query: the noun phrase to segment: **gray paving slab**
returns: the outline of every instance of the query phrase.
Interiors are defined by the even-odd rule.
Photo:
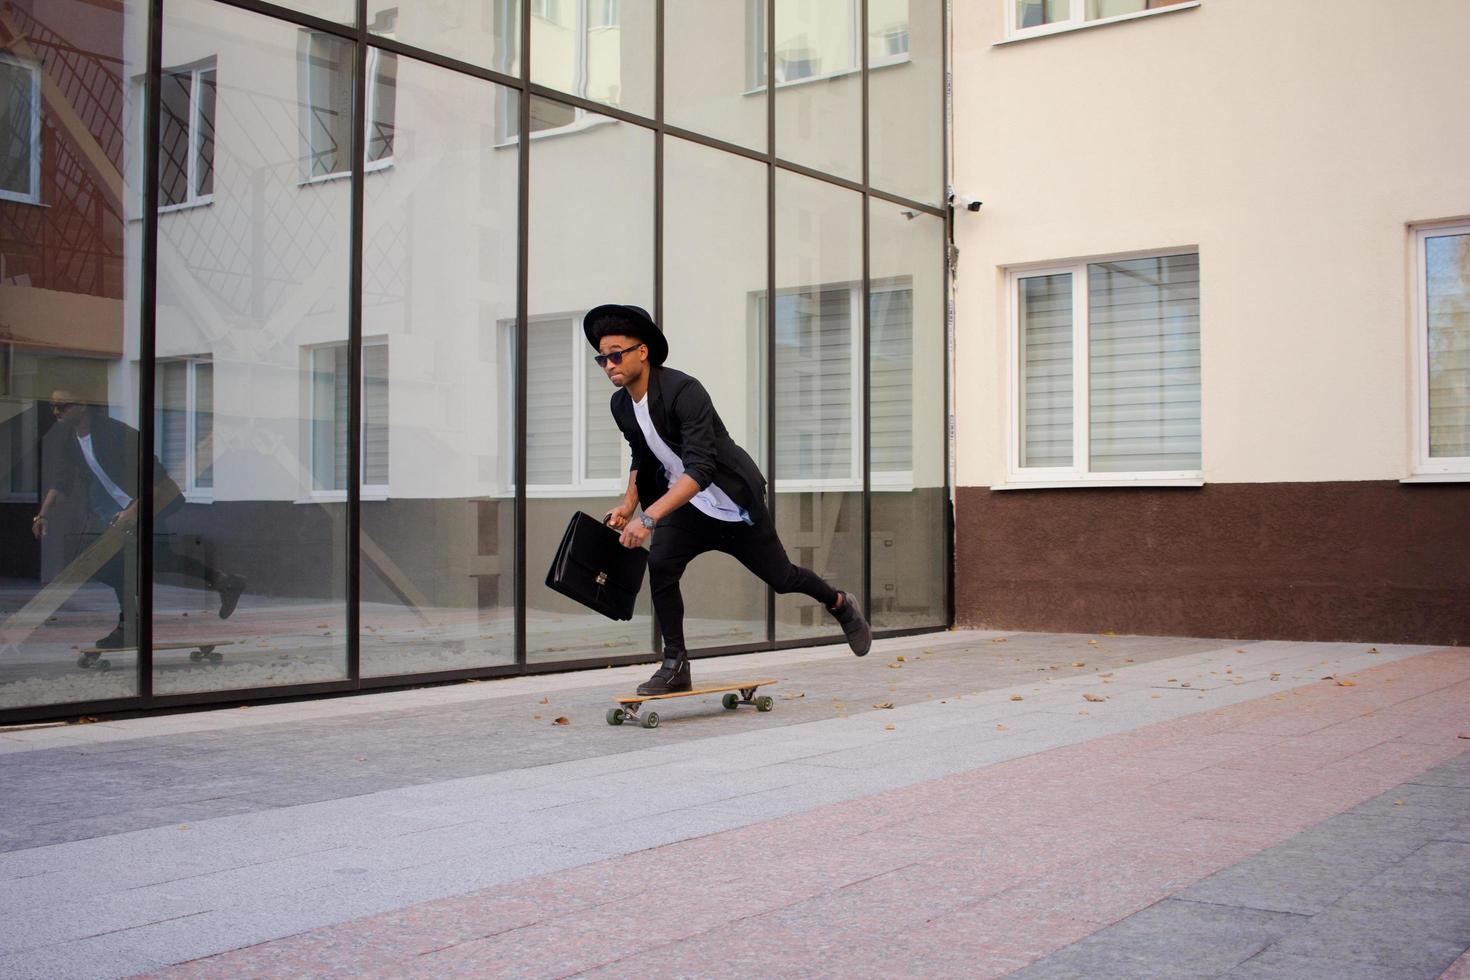
[[[1302,915],[1167,899],[1010,975],[1018,980],[1081,980],[1214,977],[1231,970],[1276,942],[1304,920]]]
[[[1014,975],[1019,977],[1224,976],[1232,978],[1381,978],[1434,980],[1470,947],[1470,842],[1445,838],[1446,817],[1461,803],[1463,790],[1443,775],[1460,773],[1470,760],[1470,751],[1180,892],[1173,898],[1112,925]],[[1231,964],[1222,962],[1262,937],[1266,940]],[[1203,924],[1197,933],[1187,927],[1193,918]],[[1201,962],[1217,972],[1199,972]]]

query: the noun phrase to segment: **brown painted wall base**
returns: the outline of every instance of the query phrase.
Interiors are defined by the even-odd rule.
[[[995,492],[981,487],[958,487],[956,494],[956,625],[1025,630],[1470,645],[1470,484],[1416,485],[1376,482],[1220,484],[1196,488],[1057,489]]]

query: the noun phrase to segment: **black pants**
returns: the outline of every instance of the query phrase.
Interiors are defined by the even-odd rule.
[[[755,518],[755,523],[727,522],[708,517],[691,504],[683,505],[658,524],[650,549],[649,570],[652,600],[668,656],[686,651],[683,628],[684,608],[679,582],[689,561],[707,551],[728,553],[778,593],[804,593],[829,608],[837,601],[838,591],[814,573],[791,562],[777,534],[772,518],[765,512]]]

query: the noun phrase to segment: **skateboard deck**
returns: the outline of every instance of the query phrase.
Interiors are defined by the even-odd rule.
[[[659,714],[655,711],[640,711],[646,702],[720,693],[724,694],[722,705],[728,710],[735,710],[740,704],[752,704],[761,712],[771,711],[774,705],[773,699],[767,695],[757,697],[755,693],[759,687],[777,683],[776,679],[761,679],[722,685],[711,685],[696,687],[688,691],[653,695],[626,695],[615,698],[619,706],[608,710],[606,718],[609,725],[620,725],[627,721],[635,722],[646,728],[657,728],[659,723]]]
[[[241,641],[221,640],[201,642],[170,642],[153,644],[153,651],[188,649],[190,662],[207,662],[217,664],[223,661],[223,654],[215,652],[215,647],[231,645]],[[86,669],[110,670],[112,664],[102,655],[108,653],[136,652],[137,646],[124,646],[113,648],[88,647],[81,650],[81,655],[77,661],[77,666]]]

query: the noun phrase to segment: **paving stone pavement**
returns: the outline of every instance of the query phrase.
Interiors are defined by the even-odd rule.
[[[1437,978],[1470,946],[1466,877],[1470,651],[1380,645],[958,632],[883,641],[862,661],[830,646],[696,663],[698,680],[776,675],[777,711],[724,713],[712,697],[670,704],[661,729],[608,728],[601,713],[648,668],[620,669],[68,727],[0,731],[0,976],[117,976],[166,968],[179,976],[360,975],[732,975],[753,970],[795,975],[1108,975],[1292,976],[1339,967]]]

